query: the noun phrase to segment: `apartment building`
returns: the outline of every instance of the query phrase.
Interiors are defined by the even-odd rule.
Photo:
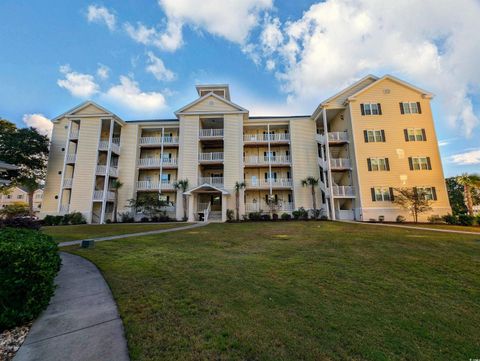
[[[0,194],[0,208],[4,208],[9,205],[20,204],[24,205],[28,205],[28,192],[20,187],[12,187],[4,194]],[[43,195],[43,189],[39,189],[34,192],[33,199],[33,210],[35,215],[38,216],[40,212]]]
[[[246,187],[240,191],[240,215],[256,211],[268,212],[274,203],[276,213],[290,212],[301,207],[312,209],[311,189],[302,186],[302,179],[312,176],[319,179],[316,202],[328,218],[364,220],[376,219],[395,220],[398,215],[409,217],[408,213],[393,202],[395,188],[407,187],[423,189],[432,202],[432,212],[422,215],[422,219],[432,214],[444,215],[450,211],[430,105],[431,94],[389,75],[380,78],[367,76],[319,105],[312,115],[259,117],[249,116],[248,110],[232,102],[228,85],[200,85],[196,87],[198,98],[177,111],[173,119],[138,120],[126,121],[104,108],[92,102],[86,102],[54,119],[54,126],[42,214],[59,214],[75,211],[82,212],[90,223],[103,223],[112,217],[114,203],[117,198],[119,212],[130,212],[128,201],[151,191],[166,202],[165,211],[180,220],[184,214],[182,196],[187,198],[185,213],[190,221],[202,219],[225,221],[228,209],[235,209],[235,182],[245,182]],[[188,180],[188,189],[184,192],[173,187],[177,180]],[[112,188],[113,180],[120,180],[123,184],[116,195]]]

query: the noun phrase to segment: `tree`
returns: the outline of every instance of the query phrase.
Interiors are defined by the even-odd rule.
[[[415,188],[396,188],[394,197],[393,202],[399,205],[403,208],[407,210],[411,213],[415,223],[418,223],[418,215],[426,212],[432,209],[430,206],[431,201],[428,198],[425,192],[414,187]]]
[[[137,213],[141,212],[149,217],[157,216],[159,214],[163,212],[163,206],[167,205],[165,201],[161,200],[158,193],[141,193],[136,199],[132,199],[128,200],[128,206],[130,207]]]
[[[110,187],[110,188],[114,193],[114,203],[113,216],[113,220],[112,220],[115,224],[117,221],[118,201],[118,191],[123,185],[124,184],[117,179],[115,179],[111,182]]]
[[[246,187],[246,183],[242,181],[243,182],[239,182],[237,181],[234,186],[236,199],[236,220],[239,221],[240,217],[239,213],[240,199],[240,190]]]
[[[25,216],[29,214],[29,209],[27,204],[21,202],[18,202],[11,204],[4,207],[0,209],[0,216],[5,218],[7,219],[11,219],[16,217]]]
[[[310,186],[311,187],[312,201],[314,216],[317,217],[316,196],[315,188],[318,184],[320,179],[309,176],[301,181],[302,186],[306,187]]]
[[[34,193],[40,186],[45,179],[49,147],[49,138],[40,134],[33,128],[25,128],[19,129],[12,123],[4,119],[0,119],[0,160],[13,164],[18,165],[18,170],[7,172],[7,179],[12,182],[9,186],[18,185],[22,186],[27,190],[28,194],[30,215],[33,216],[33,197]]]
[[[462,214],[467,214],[467,208],[465,204],[464,197],[464,187],[457,182],[455,177],[446,178],[446,186],[450,204],[452,209],[452,213],[455,215]]]
[[[474,214],[473,207],[474,203],[473,199],[472,192],[475,188],[480,188],[480,176],[475,174],[470,175],[465,173],[460,176],[456,177],[456,182],[462,186],[463,186],[463,191],[465,204],[469,215],[473,216]]]
[[[187,220],[188,219],[187,214],[187,197],[184,193],[187,191],[189,182],[188,183],[188,179],[184,179],[186,180],[180,180],[176,181],[173,185],[175,190],[181,190],[182,194],[182,198],[184,214],[183,220]]]

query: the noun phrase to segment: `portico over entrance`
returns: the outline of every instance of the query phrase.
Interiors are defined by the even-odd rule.
[[[227,209],[227,198],[230,193],[223,189],[207,183],[205,183],[183,193],[188,196],[188,222],[201,221],[220,221],[224,222],[228,219],[226,215]]]

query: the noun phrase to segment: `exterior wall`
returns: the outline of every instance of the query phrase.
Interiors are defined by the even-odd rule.
[[[357,161],[357,171],[360,182],[360,194],[362,206],[362,220],[368,220],[372,218],[377,219],[379,215],[384,215],[386,220],[394,221],[397,215],[404,215],[408,219],[412,217],[407,212],[390,202],[373,202],[371,197],[370,188],[378,186],[391,187],[395,188],[421,186],[432,186],[436,188],[438,201],[431,202],[433,210],[428,214],[423,215],[421,219],[426,219],[430,213],[442,215],[451,212],[444,180],[442,166],[430,107],[429,99],[423,98],[419,93],[396,82],[386,79],[363,92],[356,97],[355,101],[350,103],[352,119],[354,130],[353,134]],[[408,161],[409,156],[430,156],[432,170],[426,170],[410,171]],[[368,171],[367,162],[368,157],[389,157],[390,171]],[[425,128],[427,141],[406,142],[404,136],[404,128]],[[364,129],[384,129],[386,142],[364,142]],[[422,114],[401,114],[399,105],[401,101],[420,102]],[[361,116],[360,103],[381,103],[382,115],[375,115]],[[384,89],[390,89],[389,93],[385,94]]]
[[[311,190],[307,187],[302,187],[301,180],[311,176],[319,179],[319,169],[317,161],[317,144],[315,139],[316,129],[315,123],[312,119],[304,120],[297,119],[290,121],[291,149],[294,197],[294,202],[295,208],[303,207],[306,209],[312,209],[312,203]],[[318,188],[316,194],[317,198],[316,202],[318,209],[320,206],[320,193]]]
[[[62,152],[62,148],[66,148],[66,143],[68,131],[68,120],[64,118],[54,123],[50,147],[49,158],[47,168],[47,174],[42,205],[42,209],[40,213],[42,219],[45,215],[58,213],[58,199],[54,198],[60,196],[60,188],[62,176],[59,172],[63,171],[63,168],[66,149]]]
[[[215,97],[209,96],[202,101],[194,105],[188,109],[188,112],[199,112],[212,113],[233,112],[237,112],[238,109]]]
[[[97,162],[98,148],[101,126],[101,118],[89,118],[87,119],[82,119],[80,125],[80,129],[73,181],[70,207],[68,212],[82,212],[88,221],[91,217],[94,182]]]
[[[119,181],[123,183],[123,186],[119,189],[118,196],[118,212],[124,212],[129,211],[127,204],[129,199],[135,198],[136,183],[137,177],[137,161],[139,150],[138,142],[139,140],[139,127],[135,124],[131,125],[127,124],[121,128],[121,141],[120,145],[121,153],[118,166],[119,172]]]
[[[224,177],[224,188],[231,194],[227,198],[227,209],[235,209],[235,192],[234,187],[236,182],[243,182],[243,156],[242,152],[243,144],[243,118],[242,114],[232,114],[230,115],[225,115],[224,120],[224,167],[223,171]],[[241,214],[244,207],[243,197],[240,197],[240,212]]]

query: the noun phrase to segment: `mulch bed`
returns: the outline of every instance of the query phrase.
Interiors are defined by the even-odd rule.
[[[3,331],[0,335],[0,361],[8,361],[12,360],[18,350],[24,341],[31,327],[32,323],[29,323],[22,326],[19,326],[12,329]]]

